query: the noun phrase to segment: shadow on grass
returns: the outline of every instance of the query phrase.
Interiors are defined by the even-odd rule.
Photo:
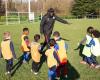
[[[12,71],[11,75],[12,77],[21,66],[22,66],[23,62],[23,55],[22,55],[18,58],[18,62],[12,67]],[[29,55],[28,63],[30,61],[31,57],[31,55]]]
[[[68,60],[67,66],[66,66],[68,70],[68,74],[66,75],[69,77],[66,78],[62,76],[64,75],[62,75],[60,80],[78,80],[80,77],[80,75],[75,68],[71,65],[69,61]],[[45,52],[45,50],[42,54],[40,65],[39,70],[40,70],[43,64],[46,60]],[[56,80],[56,79],[55,78],[55,80]]]
[[[45,50],[41,53],[42,55],[40,59],[40,61],[39,70],[40,70],[44,62],[46,61],[47,57],[45,55],[45,51],[47,50]]]
[[[69,61],[68,62],[67,64],[68,68],[68,78],[64,78],[60,80],[78,80],[80,77],[80,75],[75,68],[71,65]]]

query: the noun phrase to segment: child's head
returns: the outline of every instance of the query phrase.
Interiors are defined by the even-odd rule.
[[[99,38],[100,36],[100,32],[98,30],[94,30],[92,34],[93,37],[95,38]]]
[[[38,42],[40,39],[40,35],[39,34],[35,34],[34,39],[34,41]]]
[[[92,33],[94,29],[94,28],[90,26],[90,27],[87,28],[87,33],[92,34]]]
[[[9,33],[8,31],[3,33],[3,37],[4,41],[6,39],[11,39],[10,31]]]
[[[28,35],[29,33],[29,29],[27,28],[23,28],[23,34]]]
[[[60,33],[57,31],[56,30],[53,34],[55,40],[59,39],[60,37]]]
[[[49,44],[50,47],[53,47],[56,43],[54,39],[50,39]]]

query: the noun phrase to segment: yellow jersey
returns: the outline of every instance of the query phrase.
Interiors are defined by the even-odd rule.
[[[55,58],[54,57],[53,52],[54,54],[54,48],[50,48],[52,49],[48,49],[45,53],[45,54],[47,57],[47,64],[49,68],[52,68],[53,66],[57,66],[57,62]]]
[[[31,45],[31,55],[32,59],[36,62],[40,62],[41,55],[39,51],[40,45],[40,43],[34,42],[32,42]]]
[[[10,48],[10,44],[11,40],[6,40],[8,41],[2,41],[1,44],[1,50],[3,58],[8,60],[13,58],[12,52]]]

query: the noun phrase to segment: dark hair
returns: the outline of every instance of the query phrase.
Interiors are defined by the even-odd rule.
[[[34,36],[34,40],[37,42],[40,38],[40,35],[39,34],[35,34]]]
[[[54,46],[56,43],[57,42],[53,39],[50,39],[49,44],[49,46]]]
[[[48,12],[54,12],[54,10],[55,9],[52,8],[48,9]]]
[[[23,33],[25,31],[29,31],[29,29],[27,28],[23,28]]]
[[[59,37],[60,35],[61,34],[57,31],[56,30],[53,34],[53,36]]]
[[[93,34],[95,38],[99,38],[100,36],[100,32],[98,30],[94,30],[92,34]]]
[[[92,34],[94,28],[91,26],[87,28],[87,32],[91,34]]]

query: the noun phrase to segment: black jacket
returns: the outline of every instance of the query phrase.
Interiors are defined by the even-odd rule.
[[[56,20],[65,24],[68,24],[68,22],[62,19],[55,15],[51,17],[47,14],[45,15],[44,15],[41,21],[40,26],[40,33],[46,35],[44,34],[49,35],[53,34],[52,33],[55,21]]]

